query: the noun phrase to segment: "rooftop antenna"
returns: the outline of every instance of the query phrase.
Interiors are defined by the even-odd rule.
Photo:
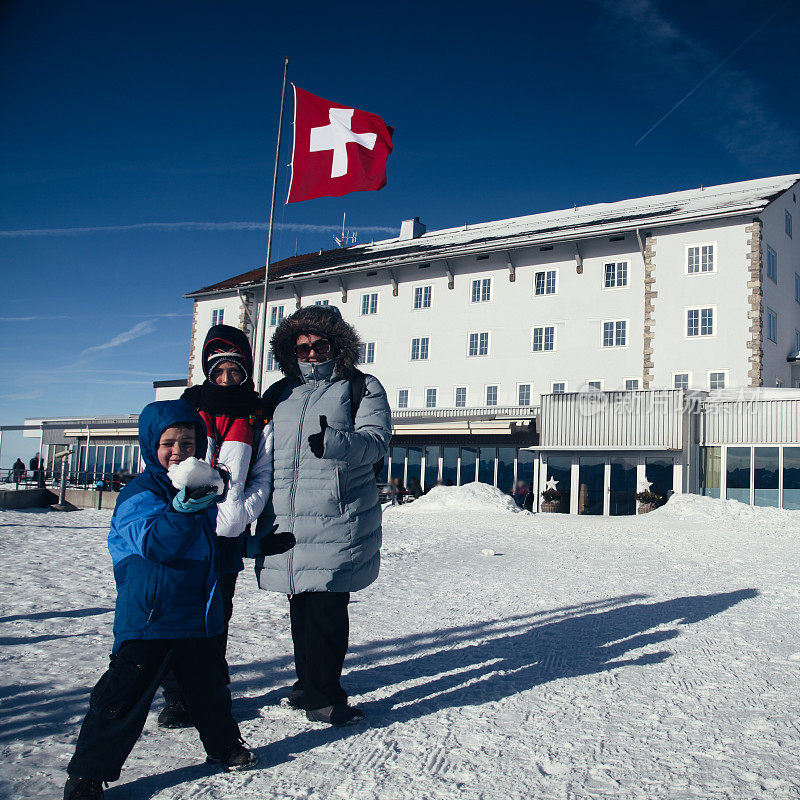
[[[343,216],[341,236],[339,237],[334,236],[333,238],[335,243],[338,247],[344,248],[356,244],[357,238],[357,231],[347,231],[345,227],[346,217],[346,212],[343,212]]]

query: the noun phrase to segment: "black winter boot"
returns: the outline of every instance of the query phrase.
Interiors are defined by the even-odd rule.
[[[98,780],[73,776],[68,776],[64,789],[63,800],[103,800],[104,796],[103,782]]]
[[[301,710],[305,710],[307,706],[306,695],[304,689],[293,689],[286,698],[289,706],[294,709]]]
[[[171,696],[165,698],[165,706],[158,716],[157,723],[159,727],[172,729],[193,727],[193,725],[190,713],[186,704],[182,697],[169,695]]]
[[[220,765],[224,771],[239,771],[252,768],[258,763],[258,758],[255,753],[249,750],[242,744],[237,744],[226,756],[219,758],[207,756],[207,762],[213,764]]]
[[[345,703],[339,703],[334,705],[317,709],[306,709],[306,718],[311,721],[324,722],[329,724],[338,726],[352,724],[364,719],[365,715],[363,711],[357,707],[348,705]]]

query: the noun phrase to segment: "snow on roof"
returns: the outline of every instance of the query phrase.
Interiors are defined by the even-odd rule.
[[[327,273],[419,262],[427,259],[453,257],[550,241],[584,238],[629,230],[758,212],[800,180],[800,173],[700,188],[609,203],[602,203],[428,232],[414,239],[393,238],[351,247],[295,256],[272,264],[270,268],[271,279],[290,279]],[[184,295],[189,297],[263,283],[264,267],[259,268]]]

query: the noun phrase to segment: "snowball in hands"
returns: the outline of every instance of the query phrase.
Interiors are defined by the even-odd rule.
[[[173,486],[179,490],[183,488],[194,489],[204,486],[214,486],[220,495],[224,490],[224,481],[218,472],[205,461],[193,457],[189,457],[180,463],[171,465],[168,469],[168,474]]]

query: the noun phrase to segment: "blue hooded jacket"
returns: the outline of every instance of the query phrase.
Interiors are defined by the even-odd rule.
[[[177,493],[157,455],[159,439],[164,430],[179,423],[192,424],[196,431],[196,458],[204,458],[207,442],[203,418],[184,400],[153,402],[144,408],[139,418],[139,443],[146,469],[122,489],[111,522],[108,545],[112,559],[117,592],[114,626],[114,652],[126,640],[213,637],[223,632],[223,614],[215,567],[215,539],[216,505],[195,513],[176,512],[171,502]]]

